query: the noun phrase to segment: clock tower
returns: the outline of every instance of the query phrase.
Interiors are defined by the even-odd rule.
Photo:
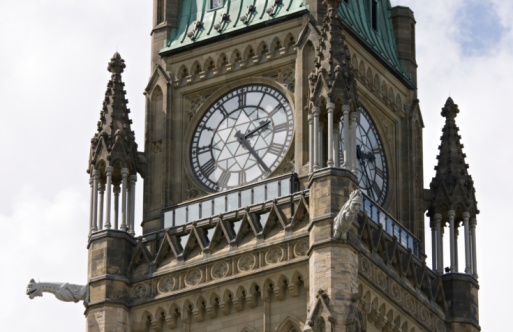
[[[91,192],[88,298],[85,302],[88,331],[266,331],[440,331],[479,331],[475,230],[477,210],[471,178],[466,171],[455,120],[458,108],[450,99],[442,114],[448,120],[442,139],[439,169],[430,189],[423,189],[422,118],[417,97],[414,15],[408,7],[391,7],[388,0],[182,0],[154,0],[150,78],[145,90],[146,106],[144,151],[137,151],[121,78],[125,63],[117,52],[108,65],[112,74],[90,156]],[[144,178],[142,234],[134,234],[137,173]],[[433,270],[426,266],[424,215],[427,210],[431,219],[433,246]],[[445,224],[451,231],[451,269],[444,274],[442,238]],[[460,223],[464,228],[466,268],[463,274],[458,271],[457,242]],[[463,174],[454,179],[453,170]]]

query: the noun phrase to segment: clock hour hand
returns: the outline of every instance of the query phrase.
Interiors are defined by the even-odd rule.
[[[259,126],[248,133],[246,133],[245,138],[247,138],[252,135],[256,132],[268,125],[270,122],[270,120],[266,120],[268,121],[261,121]]]
[[[256,160],[261,166],[265,172],[270,173],[271,171],[263,161],[258,155],[255,150],[254,150],[246,139],[246,136],[240,132],[240,130],[236,132],[235,137],[236,137],[238,142],[243,145]]]
[[[364,174],[362,175],[365,179],[366,184],[368,189],[367,190],[373,200],[375,200],[374,194],[371,185],[367,170],[367,163],[365,160],[365,158],[370,161],[374,161],[375,159],[374,155],[370,152],[366,154],[362,152],[360,147],[361,146],[357,145],[357,157],[359,160]],[[368,157],[370,153],[371,157]]]

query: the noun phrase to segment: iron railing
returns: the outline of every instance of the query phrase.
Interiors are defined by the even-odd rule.
[[[237,210],[249,206],[266,202],[280,197],[289,195],[295,192],[297,187],[297,178],[295,172],[287,175],[273,178],[268,180],[248,185],[238,188],[217,193],[173,206],[163,211],[162,222],[162,228],[168,228],[183,225],[198,220]]]
[[[401,245],[412,250],[412,252],[416,257],[421,258],[422,248],[421,241],[418,239],[402,225],[371,199],[367,195],[363,194],[363,199],[362,212],[366,212],[368,218],[377,224],[381,224],[385,232],[391,236],[396,236]]]

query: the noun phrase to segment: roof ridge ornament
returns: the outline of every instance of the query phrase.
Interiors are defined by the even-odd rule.
[[[195,40],[197,36],[197,32],[203,27],[203,23],[200,21],[196,21],[191,24],[194,26],[193,30],[187,33],[187,37],[194,41]]]
[[[230,17],[231,16],[227,13],[223,13],[221,16],[220,22],[214,25],[214,29],[220,33],[221,33],[224,26],[224,23],[229,21]]]
[[[274,1],[273,5],[265,10],[268,15],[272,17],[277,14],[276,13],[277,9],[282,2],[281,0],[274,0]]]
[[[246,14],[246,15],[241,16],[240,19],[243,23],[247,25],[249,23],[252,13],[256,12],[255,11],[255,6],[251,4],[249,5],[248,6],[248,10]]]

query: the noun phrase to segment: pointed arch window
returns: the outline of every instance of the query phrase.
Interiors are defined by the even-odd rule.
[[[163,22],[164,20],[164,0],[157,0],[157,24],[159,24]]]
[[[371,24],[373,29],[376,30],[377,30],[378,24],[377,20],[378,2],[377,0],[371,0]]]

